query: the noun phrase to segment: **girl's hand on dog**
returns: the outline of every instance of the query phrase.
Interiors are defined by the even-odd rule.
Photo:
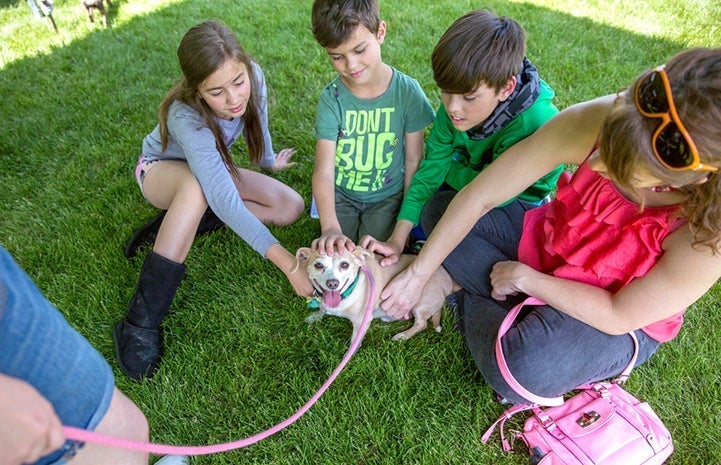
[[[268,248],[265,256],[271,261],[284,273],[297,294],[304,297],[310,297],[314,291],[306,270],[299,270],[296,263],[296,257],[285,249],[280,243],[275,243]]]
[[[273,172],[277,172],[291,167],[297,164],[297,162],[290,162],[291,157],[295,153],[296,149],[294,148],[286,148],[275,154],[275,163],[268,169]]]
[[[289,281],[298,295],[304,297],[311,297],[314,289],[312,284],[308,276],[306,269],[301,267],[287,273],[286,274]]]
[[[345,249],[352,252],[355,248],[355,245],[353,241],[338,230],[331,230],[324,233],[318,238],[313,241],[311,245],[312,249],[327,255],[332,256],[334,251]]]

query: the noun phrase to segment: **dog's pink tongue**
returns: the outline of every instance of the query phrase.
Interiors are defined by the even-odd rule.
[[[323,294],[323,300],[325,305],[329,308],[335,308],[339,305],[341,301],[341,297],[340,292],[336,291],[329,290],[325,290]]]

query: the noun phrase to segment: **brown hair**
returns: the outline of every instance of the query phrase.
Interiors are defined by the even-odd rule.
[[[645,118],[635,106],[635,88],[639,81],[645,77],[645,72],[618,99],[611,112],[602,125],[599,142],[600,154],[610,176],[624,187],[632,189],[632,175],[641,165],[653,175],[669,185],[682,186],[679,190],[685,197],[679,214],[688,219],[694,238],[694,245],[708,246],[715,253],[721,253],[721,176],[718,172],[700,171],[676,171],[665,168],[655,157],[651,144],[652,136],[659,123],[658,118]],[[679,53],[664,66],[671,85],[673,99],[679,116],[696,146],[703,164],[721,167],[721,49],[696,48]]]
[[[162,149],[167,147],[169,137],[168,132],[167,119],[170,106],[175,100],[181,101],[199,113],[215,137],[216,146],[228,171],[239,180],[240,175],[237,167],[232,161],[228,148],[223,139],[222,132],[215,113],[199,95],[197,90],[207,77],[213,73],[229,59],[236,60],[245,65],[251,85],[251,97],[243,117],[245,125],[244,134],[251,162],[258,165],[264,150],[264,141],[259,112],[260,105],[259,101],[258,82],[253,69],[251,57],[245,52],[232,31],[219,20],[210,20],[199,24],[188,30],[181,40],[177,52],[178,59],[182,74],[178,82],[168,93],[160,105],[158,112]]]
[[[381,22],[377,0],[314,0],[311,18],[313,35],[318,43],[325,48],[336,48],[349,39],[357,26],[364,25],[372,34],[377,35]]]
[[[521,71],[526,51],[526,35],[522,26],[511,18],[496,16],[488,10],[482,9],[470,12],[458,19],[445,31],[432,52],[431,61],[435,83],[443,91],[454,94],[470,94],[483,84],[499,92],[512,77],[518,75]]]

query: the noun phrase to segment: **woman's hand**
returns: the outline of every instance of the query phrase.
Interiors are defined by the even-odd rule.
[[[522,288],[522,281],[530,277],[533,273],[537,273],[534,269],[522,263],[515,261],[501,261],[494,265],[490,274],[490,279],[492,287],[491,296],[497,300],[506,300],[506,296],[525,292]]]
[[[297,164],[297,162],[290,162],[291,157],[292,157],[296,150],[295,148],[286,148],[275,154],[275,161],[273,165],[268,169],[273,172],[277,172],[291,167]]]
[[[31,385],[21,380],[0,374],[0,441],[0,450],[2,454],[0,458],[0,465],[18,465],[22,463],[33,463],[43,456],[60,448],[65,441],[65,437],[60,420],[57,416],[52,405]]]
[[[383,242],[376,239],[369,235],[361,237],[360,246],[374,253],[378,253],[386,258],[380,260],[381,266],[386,267],[399,261],[403,248],[389,242]]]
[[[431,275],[422,275],[417,272],[411,263],[411,265],[389,282],[381,293],[381,308],[390,316],[397,319],[406,319],[410,318],[410,312],[418,302],[424,287],[430,276]]]
[[[311,245],[311,248],[318,251],[322,254],[333,255],[334,250],[340,250],[344,248],[349,251],[353,251],[355,247],[354,242],[339,230],[329,230],[313,241]]]

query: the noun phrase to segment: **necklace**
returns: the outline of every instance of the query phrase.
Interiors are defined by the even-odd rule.
[[[677,190],[674,187],[670,186],[650,186],[652,187],[647,188],[655,193],[669,192]]]

